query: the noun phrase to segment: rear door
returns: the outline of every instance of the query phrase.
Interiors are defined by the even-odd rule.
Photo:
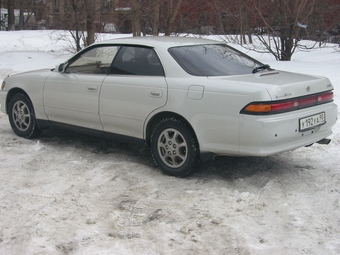
[[[143,127],[145,120],[150,113],[156,109],[165,105],[167,100],[167,86],[162,65],[154,49],[146,47],[132,46],[122,46],[115,58],[112,65],[111,72],[105,79],[101,89],[99,105],[100,111],[100,117],[104,131],[135,137],[143,138]]]

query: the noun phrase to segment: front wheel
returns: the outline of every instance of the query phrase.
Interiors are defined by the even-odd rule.
[[[9,110],[8,114],[10,123],[13,130],[18,136],[26,138],[32,138],[40,134],[42,132],[38,128],[36,124],[36,120],[33,106],[30,100],[26,95],[22,94],[16,94],[10,99],[9,104]]]
[[[165,118],[156,125],[152,133],[151,140],[151,149],[154,160],[164,173],[172,176],[183,177],[188,175],[194,171],[199,159],[199,154],[198,143],[193,132],[184,122],[179,119],[173,118]]]

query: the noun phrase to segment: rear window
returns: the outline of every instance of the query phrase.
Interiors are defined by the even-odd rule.
[[[231,47],[224,44],[210,44],[206,45],[183,46],[170,48],[169,52],[171,55],[184,70],[188,73],[195,76],[225,76],[236,75],[251,74],[255,67],[263,66],[262,64],[239,51]]]

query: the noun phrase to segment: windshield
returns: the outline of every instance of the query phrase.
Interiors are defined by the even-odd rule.
[[[224,44],[212,44],[210,45],[205,45],[183,46],[170,48],[169,52],[182,68],[188,73],[195,76],[226,76],[235,75],[252,74],[253,70],[258,67],[263,66],[263,64],[236,50]]]

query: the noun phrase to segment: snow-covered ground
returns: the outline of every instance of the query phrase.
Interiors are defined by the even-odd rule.
[[[38,139],[28,140],[17,137],[11,129],[6,115],[0,113],[0,254],[155,254],[283,254],[340,254],[340,122],[335,125],[330,146],[317,145],[265,158],[238,157],[219,157],[202,165],[199,172],[184,179],[165,176],[155,167],[147,148],[100,139],[63,131],[46,132]],[[53,67],[69,57],[67,40],[58,40],[61,32],[43,31],[19,31],[15,32],[0,32],[0,82],[9,74],[38,68]],[[335,100],[340,106],[340,52],[335,52],[333,46],[295,53],[292,62],[276,62],[269,55],[247,52],[273,68],[327,76],[335,86]]]

